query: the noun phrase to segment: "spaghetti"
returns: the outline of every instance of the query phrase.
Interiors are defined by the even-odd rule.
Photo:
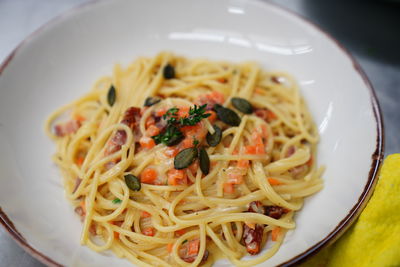
[[[83,220],[81,243],[98,252],[111,249],[115,254],[141,266],[210,266],[221,256],[238,266],[251,266],[265,261],[277,252],[287,231],[296,228],[292,215],[302,207],[304,197],[311,195],[322,189],[322,168],[317,168],[314,160],[318,141],[317,131],[294,79],[286,73],[262,71],[255,63],[236,64],[203,60],[193,60],[163,52],[152,58],[139,58],[126,68],[116,65],[112,76],[99,79],[88,94],[54,112],[46,121],[46,132],[58,145],[53,159],[63,173],[66,194]],[[243,257],[248,254],[261,256]]]

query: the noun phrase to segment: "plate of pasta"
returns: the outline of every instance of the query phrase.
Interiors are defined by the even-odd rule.
[[[260,266],[290,265],[298,263],[338,238],[359,214],[372,192],[376,181],[376,174],[383,156],[383,129],[379,107],[373,90],[359,66],[335,40],[307,21],[276,6],[259,1],[123,1],[98,1],[80,7],[48,24],[20,45],[1,66],[0,79],[0,221],[20,245],[44,263],[54,266]]]

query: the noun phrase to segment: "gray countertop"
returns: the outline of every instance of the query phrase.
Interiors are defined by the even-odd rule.
[[[400,152],[400,98],[400,37],[399,33],[400,25],[400,3],[393,1],[374,1],[370,0],[348,1],[341,0],[331,1],[305,0],[275,0],[270,1],[285,7],[309,19],[336,38],[346,47],[362,66],[374,87],[383,113],[385,128],[385,155]],[[0,62],[27,36],[52,18],[88,0],[0,0]],[[0,266],[25,266],[30,267],[45,266],[21,249],[10,237],[2,227],[0,227]]]

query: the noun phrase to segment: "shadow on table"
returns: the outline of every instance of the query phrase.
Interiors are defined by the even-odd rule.
[[[352,0],[348,1],[344,0],[329,1],[311,0],[304,0],[304,8],[310,15],[318,21],[322,28],[329,32],[342,43],[345,43],[348,49],[364,56],[370,57],[383,62],[395,65],[400,66],[400,1],[356,0]]]

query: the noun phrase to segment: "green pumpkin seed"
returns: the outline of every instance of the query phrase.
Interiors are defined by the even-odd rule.
[[[245,99],[236,97],[235,97],[231,99],[231,101],[232,105],[238,110],[246,114],[250,114],[253,112],[253,108],[250,102]]]
[[[213,126],[213,127],[215,131],[214,134],[210,134],[208,131],[206,138],[208,144],[212,147],[213,147],[217,146],[220,142],[222,138],[222,132],[221,128],[220,128],[216,125]]]
[[[131,174],[128,174],[124,176],[126,185],[128,186],[128,188],[134,191],[140,191],[141,187],[141,183],[139,178]]]
[[[198,152],[197,148],[193,147],[189,148],[187,148],[181,151],[175,156],[174,161],[174,168],[180,170],[178,169],[183,169],[188,167],[188,166],[192,164],[197,157],[198,156]]]
[[[232,126],[237,126],[240,124],[241,120],[237,113],[232,110],[228,108],[226,108],[218,104],[216,104],[215,106],[214,104],[214,109],[216,112],[219,119],[225,123]]]
[[[199,158],[200,168],[203,174],[207,175],[209,173],[210,165],[210,160],[206,150],[203,148],[202,147],[199,151]]]
[[[163,75],[165,79],[171,79],[175,78],[175,70],[173,66],[169,64],[168,64],[164,67],[163,71]]]
[[[149,107],[158,103],[162,100],[161,99],[157,97],[147,97],[145,101],[144,106],[145,106]]]
[[[111,85],[111,87],[109,89],[107,96],[108,104],[112,107],[114,104],[116,100],[116,91],[113,85]]]

